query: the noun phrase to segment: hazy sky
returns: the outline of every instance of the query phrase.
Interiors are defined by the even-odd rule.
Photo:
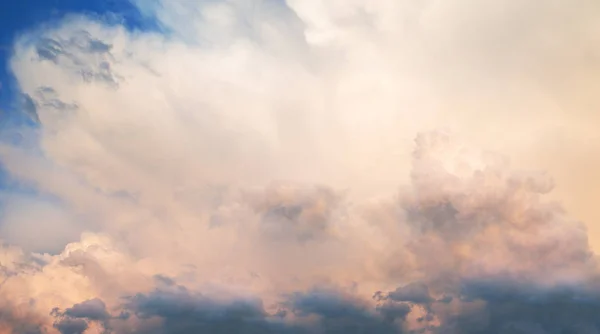
[[[449,333],[600,333],[600,281],[595,249],[600,248],[600,213],[594,200],[600,195],[600,100],[594,93],[600,82],[600,4],[590,0],[539,1],[529,0],[438,1],[382,0],[135,0],[106,2],[30,1],[0,5],[0,41],[5,44],[2,99],[0,222],[0,333]]]

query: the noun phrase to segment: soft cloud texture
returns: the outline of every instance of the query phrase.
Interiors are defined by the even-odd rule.
[[[600,325],[597,257],[590,247],[586,227],[550,198],[555,182],[546,172],[521,171],[520,165],[539,160],[544,168],[548,143],[562,142],[561,150],[584,152],[594,149],[593,83],[597,83],[598,4],[583,0],[555,2],[492,0],[474,4],[463,1],[251,1],[135,1],[142,12],[160,22],[164,33],[135,31],[83,17],[69,17],[56,26],[39,27],[18,39],[11,67],[23,91],[34,107],[40,127],[12,129],[21,141],[0,142],[0,162],[24,191],[4,191],[0,235],[6,242],[0,253],[0,332],[29,333],[598,333]],[[511,167],[508,156],[516,157],[518,167]]]

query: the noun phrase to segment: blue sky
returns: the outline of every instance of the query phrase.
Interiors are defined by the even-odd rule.
[[[68,14],[76,13],[102,17],[117,14],[129,28],[144,29],[153,28],[152,22],[141,17],[135,7],[127,0],[9,0],[0,2],[0,81],[1,85],[0,92],[0,108],[3,112],[2,117],[6,123],[6,117],[14,117],[19,107],[17,102],[18,90],[13,81],[7,66],[7,62],[10,57],[12,43],[18,34],[32,28],[41,23],[56,21]]]

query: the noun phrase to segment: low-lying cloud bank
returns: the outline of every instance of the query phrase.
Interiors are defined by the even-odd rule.
[[[414,4],[409,1],[162,1],[138,2],[141,10],[161,22],[165,33],[130,31],[121,26],[79,17],[66,18],[59,26],[44,27],[19,38],[11,65],[40,127],[12,129],[0,144],[0,160],[15,182],[15,188],[2,190],[0,228],[0,333],[598,333],[600,329],[600,291],[597,258],[590,248],[586,228],[547,198],[555,183],[546,173],[515,171],[503,155],[481,151],[449,130],[421,131],[446,125],[460,133],[478,133],[481,124],[465,103],[477,105],[508,138],[503,146],[493,132],[478,139],[505,151],[530,146],[558,115],[548,101],[554,98],[569,103],[570,95],[557,92],[559,80],[567,80],[597,25],[598,4],[583,1],[542,4],[533,1],[493,0],[477,6],[457,0]]]

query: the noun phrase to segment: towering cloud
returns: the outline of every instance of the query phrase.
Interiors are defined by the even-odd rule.
[[[11,128],[0,144],[0,161],[15,185],[2,191],[0,225],[0,332],[35,333],[594,333],[600,331],[600,292],[597,258],[590,246],[587,229],[551,197],[555,182],[546,172],[533,172],[510,166],[508,156],[536,155],[556,134],[556,124],[568,124],[562,135],[589,139],[592,115],[582,101],[595,102],[590,88],[597,73],[596,43],[600,6],[591,1],[488,0],[475,5],[461,0],[417,2],[411,1],[234,0],[220,1],[134,1],[142,13],[158,21],[161,32],[132,31],[118,24],[77,16],[31,31],[16,41],[11,67],[39,125],[31,128]],[[575,115],[564,116],[564,107]]]

